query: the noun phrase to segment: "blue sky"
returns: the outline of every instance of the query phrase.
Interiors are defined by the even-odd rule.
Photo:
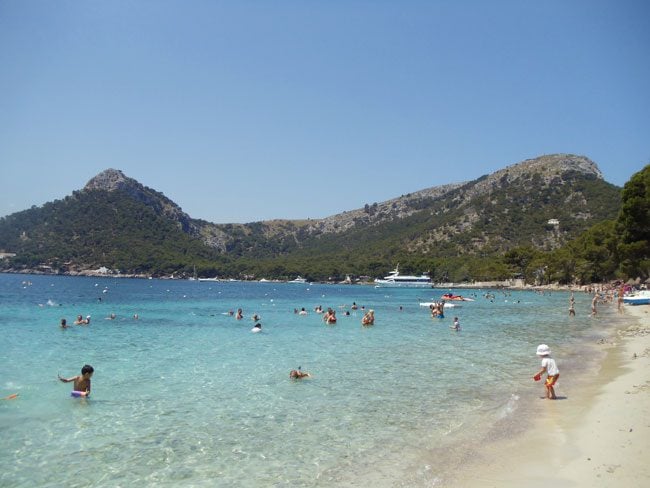
[[[170,197],[192,216],[215,222],[245,222],[276,218],[319,218],[437,185],[474,179],[528,158],[558,152],[586,155],[598,164],[608,182],[621,185],[650,161],[650,2],[638,1],[389,1],[32,1],[2,0],[0,10],[0,216],[66,196],[104,169],[115,168]]]

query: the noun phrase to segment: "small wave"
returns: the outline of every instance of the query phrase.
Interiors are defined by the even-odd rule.
[[[12,381],[8,381],[3,385],[3,389],[8,390],[20,390],[22,389],[22,385],[17,384]]]
[[[512,414],[518,407],[518,402],[520,398],[517,394],[511,394],[511,396],[500,412],[498,417],[501,419],[505,418]]]

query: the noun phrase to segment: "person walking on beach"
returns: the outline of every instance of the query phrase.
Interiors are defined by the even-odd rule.
[[[550,357],[551,351],[548,345],[542,344],[538,346],[536,354],[542,358],[541,367],[540,371],[532,378],[536,381],[540,381],[542,374],[546,373],[547,377],[545,381],[546,393],[546,398],[554,400],[557,398],[555,392],[554,387],[560,375],[559,370],[554,359]]]
[[[85,364],[81,370],[81,374],[70,378],[65,378],[58,374],[58,379],[62,382],[66,383],[70,382],[74,382],[73,389],[70,396],[77,397],[87,397],[90,395],[91,387],[91,378],[94,372],[94,368],[92,366]]]

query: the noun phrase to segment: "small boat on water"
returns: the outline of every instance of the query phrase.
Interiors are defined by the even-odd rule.
[[[646,305],[650,304],[650,290],[641,290],[635,293],[623,297],[623,302],[628,304],[635,305]]]
[[[288,281],[288,283],[297,284],[307,284],[307,280],[306,279],[301,277],[300,275],[293,280]]]
[[[447,294],[442,295],[441,300],[446,301],[473,301],[475,300],[471,298],[467,298],[460,295],[455,295],[451,293],[447,293]]]
[[[388,287],[431,287],[432,283],[429,275],[424,272],[421,276],[405,275],[401,275],[399,272],[399,263],[395,269],[382,279],[375,279],[375,288]]]

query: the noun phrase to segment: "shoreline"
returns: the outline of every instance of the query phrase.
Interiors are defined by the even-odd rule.
[[[555,487],[645,487],[650,479],[650,465],[646,462],[650,445],[650,305],[625,306],[624,325],[613,331],[612,342],[607,346],[606,355],[598,370],[584,383],[569,391],[560,390],[558,396],[569,395],[562,401],[539,400],[548,403],[533,409],[537,417],[531,420],[528,429],[510,438],[486,441],[469,465],[465,465],[460,473],[441,485],[453,487],[546,487],[550,484]]]
[[[565,292],[590,293],[594,290],[609,286],[607,283],[583,285],[564,285],[557,283],[542,285],[534,285],[519,283],[514,283],[510,280],[505,281],[444,283],[432,283],[430,287],[414,287],[413,289],[425,290],[455,289],[478,290],[487,289],[491,290],[516,291]],[[265,282],[257,279],[202,279],[180,278],[169,276],[157,276],[145,273],[139,274],[104,272],[96,270],[86,270],[59,272],[32,269],[26,270],[18,270],[11,268],[0,270],[0,274],[21,275],[50,276],[89,277],[98,278],[131,279],[152,279],[182,281],[197,281],[220,282],[224,283],[233,281],[256,282]],[[374,281],[364,282],[353,282],[349,283],[322,281],[314,281],[309,284],[340,285],[375,286]],[[290,283],[292,281],[272,279],[267,279],[267,283]],[[389,290],[393,287],[381,287]]]

